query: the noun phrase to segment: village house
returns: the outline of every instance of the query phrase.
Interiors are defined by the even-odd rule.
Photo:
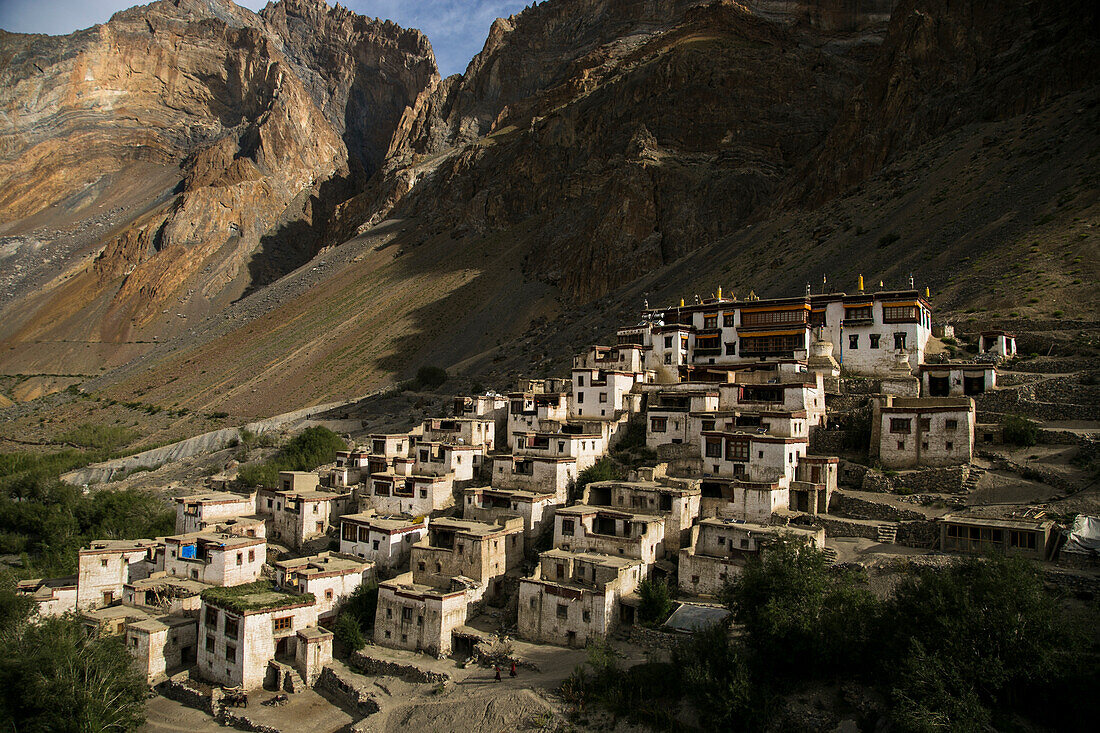
[[[301,472],[280,472],[280,485],[285,488],[277,490],[261,489],[256,493],[257,514],[269,518],[270,528],[266,536],[273,541],[298,550],[308,541],[325,536],[343,514],[350,513],[353,503],[352,491],[330,490],[319,487],[316,474]]]
[[[492,486],[496,488],[522,490],[534,493],[551,493],[560,504],[565,502],[569,485],[574,481],[578,474],[576,459],[523,455],[495,455],[493,460]]]
[[[1016,556],[1039,561],[1051,560],[1059,538],[1054,529],[1054,522],[1048,518],[1027,516],[1015,517],[985,516],[951,513],[940,518],[940,547],[943,551],[982,555],[994,553]]]
[[[697,444],[699,431],[694,429],[698,424],[692,419],[693,415],[717,412],[719,404],[719,394],[717,390],[693,392],[662,390],[648,394],[646,414],[646,445],[652,449],[668,444]]]
[[[78,561],[76,610],[93,609],[102,606],[108,606],[121,599],[124,585],[149,576],[155,569],[155,558],[159,542],[151,539],[132,540],[94,540],[90,546],[79,551]]]
[[[524,524],[519,517],[500,517],[497,523],[492,524],[450,517],[441,517],[432,520],[426,537],[412,547],[410,561],[413,583],[440,588],[448,587],[452,578],[460,576],[471,579],[480,586],[480,593],[493,597],[500,595],[504,575],[518,567],[524,556]],[[480,595],[470,600],[477,600]]]
[[[947,397],[976,396],[996,388],[998,372],[996,365],[992,364],[948,363],[944,364],[924,364],[920,365],[921,397]]]
[[[316,600],[317,617],[321,623],[332,618],[340,603],[358,588],[362,583],[376,581],[376,571],[373,563],[351,555],[329,552],[324,552],[313,556],[276,561],[275,566],[275,582],[281,589],[295,592],[312,594]]]
[[[142,608],[156,614],[197,614],[201,601],[201,593],[213,585],[191,578],[171,575],[163,571],[158,571],[143,579],[124,585],[122,602],[126,605]]]
[[[175,531],[180,534],[204,531],[216,524],[231,519],[254,515],[256,510],[255,494],[239,494],[227,492],[209,492],[200,494],[176,498],[176,518]]]
[[[172,674],[195,664],[197,659],[198,619],[196,615],[169,614],[161,616],[128,621],[124,626],[125,644],[148,685],[154,685],[164,680]]]
[[[466,486],[474,479],[483,457],[483,448],[470,445],[445,443],[434,441],[417,441],[413,450],[414,463],[412,469],[413,475],[430,476],[450,476],[452,484],[460,488]]]
[[[363,495],[369,508],[380,514],[395,515],[426,516],[435,511],[447,508],[454,503],[453,488],[454,484],[453,475],[413,475],[410,467],[399,467],[399,470],[410,470],[409,474],[393,473],[372,474],[367,482],[363,485]]]
[[[782,484],[778,482],[762,482],[707,476],[700,481],[701,496],[701,517],[717,517],[764,523],[769,521],[774,514],[787,512],[790,502],[790,488],[793,482]]]
[[[730,478],[753,482],[776,482],[786,487],[793,478],[798,461],[808,452],[808,440],[804,438],[790,438],[758,433],[749,433],[738,430],[716,430],[702,432],[703,439],[701,449],[704,476],[710,477]]]
[[[35,605],[34,613],[40,617],[58,616],[68,612],[75,611],[77,600],[77,576],[67,576],[56,578],[40,578],[17,581],[16,593],[31,598]]]
[[[796,467],[795,476],[788,489],[790,510],[814,515],[827,514],[832,495],[838,486],[839,458],[831,456],[806,455],[801,457]]]
[[[993,330],[980,333],[979,348],[979,353],[992,355],[1007,359],[1016,356],[1017,352],[1015,336],[1005,331]]]
[[[499,437],[507,434],[508,424],[509,399],[502,395],[490,392],[482,395],[456,397],[453,402],[453,416],[456,418],[493,420],[494,424],[494,436]]]
[[[495,434],[495,419],[475,418],[432,418],[424,421],[421,436],[412,436],[414,445],[420,442],[438,442],[470,446],[482,448],[484,453],[494,450]]]
[[[361,475],[370,471],[370,452],[364,448],[352,450],[336,451],[336,466],[329,470],[327,485],[334,488],[352,487],[360,483]]]
[[[163,547],[157,550],[156,561],[157,569],[178,577],[191,579],[215,586],[228,586],[250,583],[257,579],[266,560],[267,543],[263,538],[237,536],[226,533],[197,532],[164,538]]]
[[[690,541],[691,528],[700,516],[701,492],[698,480],[655,477],[653,469],[649,469],[642,480],[593,482],[587,485],[580,500],[582,504],[622,509],[641,514],[650,514],[664,518],[664,550],[669,553],[675,552]]]
[[[423,538],[427,531],[428,520],[400,516],[380,515],[372,512],[341,516],[340,550],[342,554],[356,556],[372,562],[380,569],[396,570],[407,566],[412,546]]]
[[[246,585],[206,590],[203,594],[198,628],[197,669],[202,677],[216,684],[253,689],[260,687],[270,678],[273,687],[280,688],[285,669],[296,669],[308,681],[317,676],[321,665],[331,660],[331,634],[317,628],[318,610],[314,596],[277,590],[268,580]]]
[[[707,518],[699,523],[693,542],[679,551],[678,585],[681,591],[694,595],[718,595],[727,582],[740,573],[749,559],[757,556],[778,537],[785,536],[803,541],[820,550],[824,549],[825,531],[821,528],[810,529],[757,524],[719,518]]]
[[[619,625],[623,610],[629,616],[628,623],[633,621],[632,609],[620,604],[622,597],[635,591],[646,574],[644,564],[639,559],[595,553],[553,549],[541,554],[539,564],[533,576],[520,580],[518,606],[518,635],[528,641],[581,648],[591,641],[605,637]]]
[[[506,489],[487,487],[465,488],[463,499],[463,518],[481,522],[495,523],[501,518],[519,517],[523,519],[525,534],[528,538],[538,537],[544,526],[549,527],[548,523],[556,509],[563,504],[555,494],[537,493],[516,489]]]
[[[596,507],[583,504],[575,504],[558,510],[555,515],[554,547],[560,549],[628,557],[641,560],[646,568],[643,574],[648,575],[648,569],[658,560],[664,557],[665,519],[659,515],[637,513],[608,507]]]
[[[395,465],[395,461],[406,461],[409,457],[410,446],[413,441],[409,434],[371,434],[367,442],[369,449],[367,470],[361,470],[361,479],[368,474],[383,473],[393,470]]]
[[[606,452],[607,447],[605,437],[600,432],[580,432],[584,427],[565,425],[561,430],[533,433],[518,433],[513,436],[515,454],[530,457],[552,458],[556,459],[567,458],[575,459],[576,471],[582,471],[592,465]]]
[[[874,401],[871,431],[871,455],[878,458],[884,468],[891,469],[964,465],[971,461],[974,446],[976,421],[975,406],[972,398],[896,398],[886,394]]]
[[[458,640],[456,631],[465,624],[472,605],[481,589],[478,583],[466,577],[450,578],[441,588],[414,582],[412,572],[380,583],[374,630],[375,644],[392,648],[422,651],[434,656],[449,656]]]
[[[517,392],[509,394],[509,409],[506,422],[507,450],[514,450],[514,434],[547,431],[569,419],[568,395],[563,393]]]

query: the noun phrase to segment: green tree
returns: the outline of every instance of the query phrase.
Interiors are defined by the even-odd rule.
[[[570,494],[570,501],[578,500],[583,494],[584,489],[588,484],[602,481],[619,480],[624,478],[623,469],[612,459],[606,456],[601,458],[592,465],[579,473]]]
[[[354,619],[362,630],[373,629],[378,597],[378,583],[373,581],[365,581],[358,586],[343,602],[341,606],[341,614],[347,614]]]
[[[1007,415],[1002,422],[1002,438],[1005,443],[1027,447],[1037,444],[1039,428],[1037,423],[1019,415]]]
[[[144,705],[148,690],[125,647],[121,637],[90,633],[78,619],[70,616],[43,619],[35,624],[25,620],[5,626],[0,662],[0,719],[12,721],[15,730],[32,733],[104,731],[123,732],[138,729],[144,722]]]
[[[247,464],[238,471],[238,479],[247,486],[276,486],[280,471],[311,471],[324,464],[335,461],[336,452],[347,447],[345,441],[337,434],[322,426],[312,426],[290,440],[273,459],[263,462]]]
[[[359,623],[355,616],[347,612],[341,612],[337,618],[333,631],[335,639],[341,643],[346,650],[353,652],[362,648],[366,642]]]
[[[752,659],[756,676],[773,680],[791,682],[822,676],[840,676],[862,668],[880,616],[880,604],[854,573],[831,571],[822,553],[801,539],[780,535],[725,588],[724,597],[735,618],[746,629],[745,642]]]
[[[436,389],[444,384],[449,378],[445,369],[434,366],[422,366],[417,371],[414,382],[414,388],[419,389]]]
[[[672,613],[672,604],[670,591],[667,582],[646,577],[639,585],[638,589],[640,597],[639,618],[643,624],[652,625],[663,623]]]
[[[1066,633],[1068,626],[1056,616],[1051,598],[1044,590],[1036,569],[1024,560],[1013,558],[966,559],[947,568],[915,570],[898,585],[886,611],[886,627],[894,632],[885,639],[888,664],[898,670],[892,687],[897,719],[903,729],[916,731],[985,729],[994,710],[1020,709],[1033,699],[1036,690],[1049,682],[1062,665],[1073,664],[1066,651],[1086,648],[1072,643]]]

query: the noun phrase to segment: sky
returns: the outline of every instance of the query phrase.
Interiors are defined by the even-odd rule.
[[[361,15],[391,20],[404,27],[418,28],[430,38],[442,76],[463,72],[472,57],[481,50],[494,19],[519,13],[531,0],[341,0],[340,4]],[[0,0],[0,28],[10,32],[64,34],[107,21],[113,13],[136,4],[133,0]],[[237,4],[257,11],[267,4],[266,0],[235,0]]]

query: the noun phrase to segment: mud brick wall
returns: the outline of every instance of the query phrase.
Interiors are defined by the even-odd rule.
[[[338,675],[333,672],[332,668],[325,666],[314,687],[328,692],[348,706],[353,707],[362,715],[366,716],[378,712],[379,708],[377,703],[369,693],[358,689],[344,680]]]
[[[637,625],[632,625],[629,634],[629,641],[648,650],[670,651],[683,643],[689,638],[682,634],[666,632]]]

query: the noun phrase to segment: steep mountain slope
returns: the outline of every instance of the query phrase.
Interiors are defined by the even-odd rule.
[[[822,281],[843,288],[862,271],[872,283],[929,285],[939,308],[971,311],[977,322],[1011,325],[1014,318],[1096,317],[1098,249],[1095,159],[1100,150],[1095,7],[1013,0],[1003,18],[976,3],[904,0],[891,16],[892,2],[646,2],[635,0],[552,0],[498,22],[465,75],[439,79],[415,33],[372,28],[407,54],[393,69],[369,66],[379,49],[363,41],[356,66],[341,54],[341,37],[368,37],[362,18],[303,0],[269,6],[258,19],[274,55],[330,133],[343,163],[327,180],[288,204],[254,247],[249,273],[234,284],[236,302],[210,300],[167,340],[163,332],[139,354],[114,352],[119,367],[85,384],[115,397],[251,416],[357,394],[431,362],[501,384],[518,372],[562,370],[576,345],[601,339],[635,314],[644,297],[656,303],[722,288],[742,294],[786,295]],[[23,339],[5,344],[4,366],[44,348],[53,359],[59,348]],[[389,80],[404,67],[418,70],[401,87],[363,87],[358,67]],[[235,155],[208,180],[233,180]],[[294,140],[286,146],[307,157],[317,140]],[[89,323],[104,323],[99,310],[83,308]],[[274,281],[322,247],[318,257]]]
[[[166,0],[117,14],[109,23],[62,38],[5,35],[0,41],[0,106],[8,122],[0,139],[0,220],[5,235],[5,269],[19,272],[19,282],[7,282],[2,335],[17,369],[46,371],[64,361],[67,371],[91,371],[101,364],[124,363],[147,342],[184,331],[188,320],[217,312],[243,293],[272,281],[310,258],[321,245],[312,220],[327,221],[333,202],[352,194],[382,162],[398,120],[423,87],[437,76],[430,45],[421,34],[326,7],[321,0],[292,0],[268,7],[261,18],[224,0]]]

